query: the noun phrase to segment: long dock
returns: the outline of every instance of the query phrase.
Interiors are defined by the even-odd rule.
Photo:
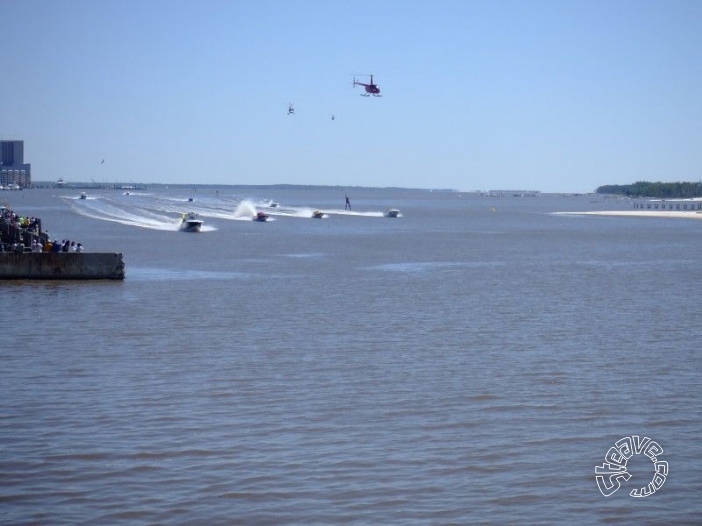
[[[28,252],[22,253],[0,252],[0,280],[123,280],[125,276],[125,265],[122,253],[114,253],[42,252]]]

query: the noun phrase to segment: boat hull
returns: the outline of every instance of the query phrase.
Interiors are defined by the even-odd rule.
[[[187,221],[181,224],[180,230],[184,232],[200,232],[202,225],[202,221]]]

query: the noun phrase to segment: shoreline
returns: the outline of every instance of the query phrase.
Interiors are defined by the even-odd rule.
[[[635,210],[633,211],[596,211],[574,212],[551,212],[555,215],[579,215],[602,216],[631,217],[650,217],[665,218],[688,219],[695,219],[702,220],[702,211],[659,211]]]

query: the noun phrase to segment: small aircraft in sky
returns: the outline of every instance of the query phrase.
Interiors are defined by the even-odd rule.
[[[291,103],[290,102],[288,109],[288,115],[293,115],[295,114],[294,105]]]
[[[353,82],[353,86],[359,85],[364,86],[365,92],[360,95],[367,97],[371,95],[378,97],[383,96],[380,94],[380,90],[373,80],[373,76],[374,75],[370,74],[370,82],[366,83],[358,82],[354,76]]]

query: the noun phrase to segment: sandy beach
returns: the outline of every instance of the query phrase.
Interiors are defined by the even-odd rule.
[[[553,212],[557,215],[583,215],[606,216],[633,217],[662,217],[671,218],[694,219],[702,219],[702,211],[672,211],[650,210],[634,210],[620,211],[598,211],[576,212]]]

